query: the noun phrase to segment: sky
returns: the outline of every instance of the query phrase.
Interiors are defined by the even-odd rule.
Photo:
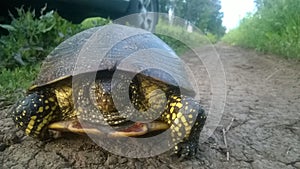
[[[222,9],[220,11],[224,13],[223,22],[223,27],[224,25],[227,29],[227,31],[234,28],[238,26],[240,20],[245,16],[247,12],[253,12],[255,8],[255,5],[254,0],[221,0]]]

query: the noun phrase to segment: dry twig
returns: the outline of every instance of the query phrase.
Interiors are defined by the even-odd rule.
[[[233,117],[230,123],[226,128],[227,129],[224,128],[222,129],[224,142],[226,150],[226,157],[227,161],[229,161],[230,153],[229,155],[227,140],[226,134],[230,129],[233,123],[234,119]]]

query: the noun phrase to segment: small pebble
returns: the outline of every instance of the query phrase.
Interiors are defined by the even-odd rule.
[[[127,158],[121,158],[120,160],[119,158],[119,163],[121,163],[122,164],[127,162],[128,161]]]
[[[160,166],[159,169],[169,169],[169,167],[165,164],[164,164]]]
[[[136,161],[135,164],[135,168],[138,169],[142,169],[142,165],[140,161]]]
[[[149,166],[146,168],[151,169],[157,169],[153,166]]]
[[[300,168],[300,162],[296,162],[293,166],[297,168]]]
[[[6,149],[7,145],[4,143],[0,143],[0,152],[4,151]]]
[[[105,165],[109,166],[108,165],[116,164],[118,162],[118,158],[117,160],[116,156],[108,156],[107,161],[106,159]]]

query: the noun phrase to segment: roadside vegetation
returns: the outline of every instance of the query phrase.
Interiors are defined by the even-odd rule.
[[[232,45],[237,45],[243,47],[256,49],[258,51],[277,54],[283,56],[290,58],[300,58],[300,19],[299,14],[300,8],[300,4],[298,1],[290,0],[256,0],[257,10],[254,14],[250,14],[242,20],[239,27],[229,32],[224,36],[223,41]]]
[[[35,78],[39,71],[41,63],[44,59],[58,44],[75,34],[86,29],[96,26],[104,25],[112,21],[108,19],[100,18],[89,18],[85,20],[80,24],[73,24],[59,16],[55,11],[45,12],[45,9],[41,9],[40,14],[33,10],[27,10],[19,8],[16,16],[11,15],[12,19],[11,24],[0,24],[1,28],[5,29],[9,33],[6,35],[1,35],[0,40],[0,95],[1,105],[4,101],[7,104],[13,104],[18,98],[22,97]],[[180,54],[187,50],[187,45],[205,43],[206,45],[209,41],[215,43],[219,35],[208,32],[204,33],[188,32],[181,27],[174,25],[171,29],[165,22],[161,22],[157,25],[157,29],[160,34],[156,34],[169,45],[178,53]],[[179,41],[183,39],[191,44],[185,44]],[[173,38],[172,37],[180,35],[179,39]],[[167,34],[167,36],[161,34]]]
[[[155,30],[157,36],[160,38],[170,46],[179,56],[184,53],[190,48],[199,47],[205,45],[218,42],[217,41],[217,37],[214,35],[210,33],[204,34],[199,30],[187,31],[187,26],[182,25],[181,19],[178,24],[174,23],[171,24],[173,25],[168,24],[166,19],[160,18]]]
[[[106,24],[110,21],[108,20],[100,18],[88,19],[77,25],[71,23],[61,17],[55,12],[52,11],[45,13],[43,8],[38,18],[34,10],[26,10],[19,8],[17,16],[12,16],[12,23],[7,25],[0,24],[0,26],[8,31],[8,35],[2,35],[0,38],[0,94],[0,99],[8,104],[12,104],[16,99],[21,97],[35,78],[39,70],[41,62],[57,45],[69,37],[83,30],[93,26]]]

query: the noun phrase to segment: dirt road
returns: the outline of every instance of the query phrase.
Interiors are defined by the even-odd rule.
[[[2,107],[0,113],[0,168],[112,168],[148,168],[152,169],[203,168],[223,168],[284,169],[300,168],[300,61],[288,60],[269,55],[258,54],[253,51],[219,44],[216,47],[225,69],[227,94],[225,109],[220,123],[212,136],[201,145],[197,154],[194,158],[180,162],[174,158],[170,158],[168,152],[159,156],[145,159],[130,159],[111,154],[99,147],[87,138],[72,135],[46,143],[42,143],[28,137],[20,141],[23,136],[22,132],[16,130],[12,120],[9,116],[9,108]],[[204,109],[208,106],[208,100],[203,100]],[[229,129],[224,135],[223,129]],[[224,140],[228,142],[226,146]]]

